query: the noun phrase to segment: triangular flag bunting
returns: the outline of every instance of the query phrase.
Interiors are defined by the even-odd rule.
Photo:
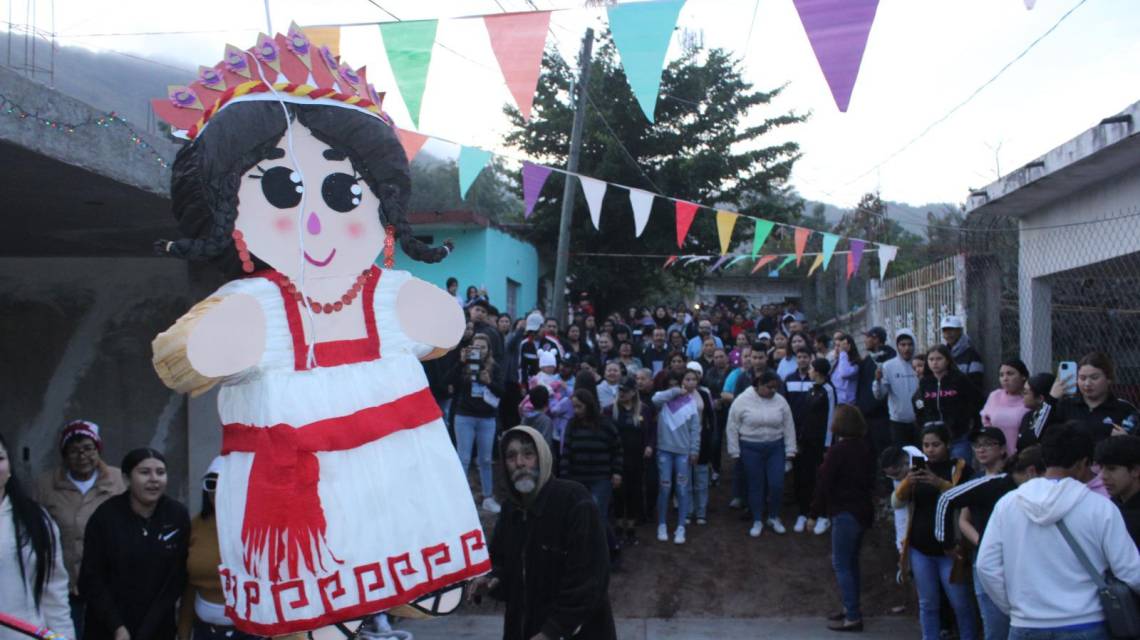
[[[676,215],[676,238],[678,249],[682,248],[684,238],[685,238],[698,210],[698,205],[689,202],[677,201],[675,209]]]
[[[663,269],[667,269],[671,266],[676,263],[678,259],[678,255],[670,255],[666,261],[663,266]]]
[[[751,254],[753,258],[757,257],[762,246],[770,234],[774,226],[773,222],[768,220],[756,219],[755,226],[752,251]]]
[[[484,15],[484,22],[489,35],[492,49],[499,63],[502,74],[524,120],[529,120],[540,69],[550,18],[550,11]]]
[[[899,249],[897,246],[885,245],[879,245],[878,252],[880,271],[880,280],[885,279],[885,276],[889,263],[893,261],[896,257]]]
[[[524,161],[522,172],[523,189],[525,210],[523,218],[529,218],[532,214],[537,202],[540,193],[546,181],[552,172],[551,168]]]
[[[732,233],[737,220],[739,218],[739,214],[727,211],[717,211],[716,220],[721,253],[723,255],[728,253],[731,240]]]
[[[577,175],[580,184],[589,209],[591,219],[596,230],[600,230],[600,219],[601,205],[608,186],[606,182],[585,176]]]
[[[708,269],[707,273],[711,274],[723,265],[727,261],[731,258],[727,255],[723,255]]]
[[[630,189],[630,200],[634,215],[635,229],[635,236],[640,237],[649,219],[655,194],[637,189]]]
[[[781,270],[794,260],[796,260],[796,256],[788,255],[784,259],[779,265],[772,270],[769,274],[770,277],[778,277]]]
[[[664,62],[680,10],[685,0],[663,0],[665,1],[616,4],[607,9],[612,36],[629,84],[638,102],[649,121],[653,122]]]
[[[461,146],[458,161],[458,173],[461,199],[465,198],[467,192],[477,177],[489,162],[492,156],[491,152],[473,147]]]
[[[684,266],[688,266],[695,263],[707,261],[712,259],[712,256],[689,255],[685,257]]]
[[[401,144],[404,149],[409,163],[414,159],[428,139],[428,136],[415,132],[403,129],[396,128],[396,133]]]
[[[1034,8],[1036,0],[1024,0],[1025,5],[1027,10],[1031,10]]]
[[[816,254],[815,260],[809,269],[808,277],[812,276],[817,269],[825,262],[823,254]]]
[[[796,260],[797,266],[799,266],[805,250],[808,239],[812,232],[810,229],[796,227],[794,233],[794,240],[795,254],[794,259]]]
[[[734,257],[724,268],[729,269],[737,263],[749,257],[747,254],[742,254]]]
[[[849,281],[853,275],[858,271],[865,245],[864,241],[856,239],[850,239],[850,251],[847,257],[847,268],[846,277]]]
[[[822,233],[823,237],[822,247],[822,266],[825,271],[828,267],[835,249],[840,239],[837,235],[829,233]]]
[[[777,256],[773,255],[766,255],[759,258],[751,271],[752,274],[754,274],[766,265],[776,260]]]
[[[813,49],[839,110],[846,113],[857,76],[879,0],[793,0]]]
[[[418,129],[421,106],[437,28],[438,20],[423,20],[382,23],[380,28],[385,48],[395,81],[414,124]]]

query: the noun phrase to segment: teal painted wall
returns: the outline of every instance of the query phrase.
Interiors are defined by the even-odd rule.
[[[539,274],[538,251],[531,245],[497,229],[466,226],[462,227],[434,227],[417,231],[417,235],[432,235],[433,244],[437,245],[449,238],[455,243],[455,250],[443,262],[431,264],[414,261],[407,257],[397,244],[395,259],[397,268],[410,271],[413,275],[445,289],[448,277],[456,277],[459,282],[459,290],[461,297],[469,285],[486,288],[492,304],[503,310],[507,309],[508,278],[520,284],[516,314],[525,313],[536,305]]]

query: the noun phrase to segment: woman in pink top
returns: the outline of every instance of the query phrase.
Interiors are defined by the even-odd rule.
[[[1000,387],[990,394],[981,412],[983,426],[1000,428],[1005,435],[1010,456],[1016,452],[1016,440],[1022,418],[1028,411],[1022,399],[1022,392],[1029,373],[1026,366],[1021,360],[1014,358],[1002,363],[999,372]]]

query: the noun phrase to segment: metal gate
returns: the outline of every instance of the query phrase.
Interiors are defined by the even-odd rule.
[[[940,327],[941,319],[947,315],[960,315],[965,322],[965,299],[966,266],[965,256],[957,255],[900,276],[883,281],[877,296],[877,304],[872,301],[872,317],[877,318],[886,329],[892,343],[895,332],[902,327],[910,328],[915,333],[918,350],[937,344],[941,340]]]

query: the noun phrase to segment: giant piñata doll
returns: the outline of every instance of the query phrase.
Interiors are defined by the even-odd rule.
[[[171,389],[197,394],[219,384],[218,408],[223,425],[222,465],[216,501],[226,615],[244,632],[272,636],[324,629],[386,610],[447,613],[459,604],[463,581],[490,570],[488,555],[475,507],[419,361],[442,355],[457,343],[465,326],[461,308],[443,291],[392,267],[395,241],[414,259],[433,263],[448,255],[450,244],[432,249],[413,237],[404,215],[411,185],[407,160],[393,126],[361,69],[353,71],[326,48],[316,48],[295,24],[286,36],[264,37],[248,52],[229,46],[222,63],[201,69],[197,80],[154,102],[155,111],[187,140],[172,166],[172,206],[184,239],[156,243],[162,254],[216,264],[231,279],[154,340],[154,367]],[[384,269],[374,264],[383,252]]]

